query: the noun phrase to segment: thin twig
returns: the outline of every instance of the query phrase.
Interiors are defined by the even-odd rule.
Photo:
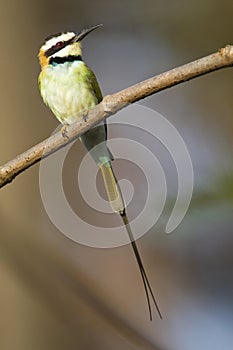
[[[222,68],[233,66],[233,46],[228,45],[218,51],[218,52],[173,69],[146,80],[134,85],[114,94],[106,96],[101,103],[88,113],[82,120],[67,127],[65,134],[60,132],[57,133],[26,151],[4,165],[0,167],[0,188],[13,180],[19,174],[37,162],[43,157],[45,157],[69,143],[92,127],[101,121],[125,107],[129,104],[140,100],[155,93],[202,75],[215,71]]]

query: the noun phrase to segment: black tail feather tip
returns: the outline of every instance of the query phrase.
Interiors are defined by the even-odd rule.
[[[150,284],[143,265],[138,249],[132,233],[126,213],[125,208],[123,211],[119,213],[123,221],[130,239],[132,248],[133,248],[134,254],[137,261],[145,291],[147,303],[148,304],[149,316],[151,322],[152,320],[152,313],[150,297],[151,296],[154,305],[161,320],[163,319],[162,315],[157,302],[154,295],[152,288]]]

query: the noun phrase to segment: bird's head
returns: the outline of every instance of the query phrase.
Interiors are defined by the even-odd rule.
[[[40,64],[42,69],[51,63],[55,62],[59,63],[66,62],[66,59],[69,60],[80,58],[81,60],[82,52],[82,48],[81,43],[82,39],[95,29],[96,29],[103,25],[101,24],[87,29],[83,29],[80,33],[76,34],[74,32],[70,32],[58,33],[47,38],[46,38],[44,43],[40,49],[39,54],[39,58]]]

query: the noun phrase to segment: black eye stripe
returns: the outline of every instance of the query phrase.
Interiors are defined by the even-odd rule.
[[[72,43],[75,37],[75,36],[70,39],[66,41],[64,41],[62,46],[60,47],[56,45],[53,46],[46,51],[45,52],[45,56],[48,57],[52,56],[55,53],[62,49],[68,45]]]

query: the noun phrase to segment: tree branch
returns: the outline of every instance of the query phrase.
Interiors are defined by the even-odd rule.
[[[222,68],[233,66],[233,46],[228,45],[218,51],[218,52],[173,69],[146,80],[134,85],[114,94],[104,97],[103,101],[92,110],[82,119],[66,128],[65,133],[59,132],[26,151],[4,165],[0,167],[0,188],[13,180],[19,174],[34,164],[41,160],[42,157],[46,157],[72,141],[76,138],[101,121],[125,107],[129,104],[140,100],[155,93],[202,75],[215,71]]]

